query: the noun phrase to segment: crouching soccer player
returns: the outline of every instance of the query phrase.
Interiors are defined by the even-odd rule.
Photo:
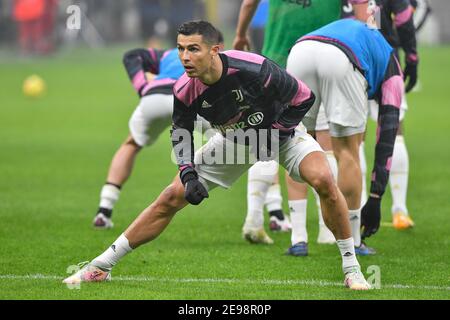
[[[153,144],[164,130],[170,126],[173,107],[173,86],[177,79],[184,73],[184,69],[178,57],[178,52],[176,48],[167,50],[150,49],[135,49],[127,52],[124,56],[123,62],[133,86],[140,98],[140,102],[129,121],[130,134],[114,155],[108,172],[107,181],[101,191],[99,208],[93,222],[94,227],[101,229],[107,229],[113,227],[112,212],[121,192],[121,188],[131,174],[136,156],[142,148]],[[223,37],[220,32],[218,41],[222,49],[223,43]],[[148,79],[146,73],[150,73],[157,76],[152,80]]]
[[[101,190],[99,208],[93,222],[94,227],[101,229],[113,228],[113,223],[111,218],[114,205],[118,201],[122,185],[124,184],[131,174],[136,156],[143,146],[154,144],[160,133],[170,125],[173,106],[172,88],[177,79],[183,74],[184,70],[178,58],[177,49],[164,51],[151,49],[136,49],[125,53],[123,61],[126,69],[134,88],[140,97],[140,102],[129,121],[130,134],[114,155],[109,170],[106,183]],[[157,75],[154,80],[148,82],[146,72]]]
[[[400,110],[400,125],[395,142],[392,160],[391,174],[389,180],[392,199],[392,205],[391,209],[393,226],[398,230],[408,229],[415,225],[409,214],[406,202],[407,194],[409,171],[409,160],[407,148],[404,138],[403,122],[408,106],[405,93],[409,92],[414,88],[418,77],[417,72],[419,60],[417,50],[415,28],[413,18],[413,2],[408,0],[377,0],[377,4],[381,6],[381,32],[389,43],[395,50],[398,59],[398,52],[401,47],[405,54],[404,68],[405,92],[402,97],[402,102]],[[375,103],[370,103],[369,106],[370,117],[376,121],[379,106]],[[364,152],[362,149],[360,155],[364,156]]]
[[[314,139],[305,133],[293,131],[314,102],[315,96],[305,84],[291,76],[275,63],[259,55],[237,51],[218,52],[217,31],[208,21],[185,22],[178,30],[177,46],[180,59],[186,72],[175,84],[172,139],[180,173],[150,206],[146,208],[119,238],[102,254],[94,259],[80,271],[64,280],[65,284],[108,280],[113,266],[124,256],[141,245],[153,240],[166,228],[176,213],[189,203],[197,205],[210,196],[208,192],[217,186],[228,187],[253,165],[248,161],[243,163],[213,162],[201,161],[215,154],[225,154],[231,150],[249,150],[250,146],[238,140],[228,139],[229,129],[241,132],[270,132],[269,136],[274,137],[270,142],[279,143],[278,160],[295,180],[308,182],[320,195],[325,221],[335,236],[342,259],[342,266],[345,277],[344,284],[351,289],[366,290],[371,287],[365,280],[356,257],[348,219],[348,209],[344,198],[334,181],[323,151]],[[201,115],[224,134],[216,133],[194,156],[192,132],[197,115]],[[262,150],[275,144],[267,143],[252,150],[252,154],[261,159]]]
[[[314,130],[320,103],[323,102],[324,111],[329,123],[330,134],[332,138],[332,146],[338,162],[338,186],[345,196],[349,209],[353,236],[356,246],[360,245],[361,198],[362,184],[359,160],[359,148],[366,125],[368,110],[368,99],[376,99],[379,103],[377,138],[375,150],[375,160],[369,198],[362,210],[364,218],[364,234],[369,236],[379,229],[381,198],[385,190],[389,175],[395,139],[399,125],[399,111],[404,88],[401,70],[392,48],[378,30],[356,20],[345,19],[330,24],[301,38],[292,49],[288,59],[287,70],[295,76],[304,80],[316,94],[317,98],[315,104],[302,121],[309,130]]]

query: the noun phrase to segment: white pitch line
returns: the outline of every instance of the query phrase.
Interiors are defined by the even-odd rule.
[[[113,281],[134,282],[163,282],[186,283],[224,283],[247,284],[261,285],[265,284],[274,285],[299,285],[325,287],[343,287],[343,282],[333,282],[321,280],[276,280],[272,279],[262,280],[240,279],[232,279],[188,278],[161,278],[137,276],[118,276],[113,277]],[[0,275],[0,280],[63,280],[63,276],[37,274],[31,275]],[[380,287],[390,289],[409,289],[432,290],[439,290],[450,291],[450,287],[446,286],[414,285],[392,284],[382,284]]]

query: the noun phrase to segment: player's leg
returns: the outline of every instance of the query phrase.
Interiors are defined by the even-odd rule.
[[[138,106],[131,117],[129,122],[130,134],[114,155],[108,173],[106,182],[101,191],[99,208],[95,217],[93,223],[96,228],[103,229],[111,228],[113,225],[111,218],[114,207],[119,198],[120,194],[121,188],[131,175],[134,165],[135,159],[138,153],[144,146],[153,144],[157,139],[161,132],[169,126],[171,121],[172,103],[173,99],[171,95],[161,94],[152,94],[142,98]]]
[[[359,157],[361,170],[362,180],[362,185],[361,202],[361,206],[362,208],[365,204],[368,198],[367,193],[367,185],[366,181],[367,173],[367,163],[365,155],[365,142],[363,137],[363,140],[360,145],[359,150]]]
[[[99,208],[93,222],[95,228],[106,229],[113,227],[113,223],[111,219],[113,209],[120,196],[121,188],[123,184],[128,178],[131,173],[135,157],[142,148],[138,145],[131,136],[128,136],[124,143],[120,147],[115,154],[113,158],[108,172],[107,181],[101,190]]]
[[[73,275],[65,279],[63,283],[74,284],[84,282],[105,281],[111,278],[110,272],[113,267],[127,254],[137,247],[154,239],[161,233],[170,222],[176,212],[180,210],[188,204],[184,197],[184,188],[178,176],[172,182],[160,195],[155,202],[145,209],[127,229],[123,234],[122,233],[111,246],[82,269]]]
[[[325,112],[328,120],[333,149],[338,165],[338,185],[346,200],[349,210],[351,227],[357,254],[373,254],[374,250],[370,250],[361,242],[360,231],[362,177],[359,159],[359,148],[366,125],[368,111],[367,82],[363,75],[355,68],[343,51],[333,45],[318,43],[316,47],[319,47],[317,57],[322,62],[316,66],[321,82],[320,88],[324,105]]]
[[[264,229],[264,215],[263,211],[264,207],[264,202],[268,191],[278,173],[278,163],[275,161],[269,161],[265,162],[259,161],[250,168],[248,172],[247,195],[247,214],[243,228],[243,238],[252,243],[272,244],[273,240],[268,236]]]
[[[286,179],[285,177],[288,193],[288,201],[291,219],[292,228],[291,235],[291,247],[287,250],[286,254],[296,256],[308,256],[308,237],[306,225],[307,225],[307,184],[305,183],[295,181],[290,177],[288,172],[286,172]]]
[[[350,222],[352,230],[352,234],[355,241],[355,246],[358,247],[361,245],[360,226],[361,204],[362,177],[359,159],[359,148],[362,138],[362,134],[355,134],[350,136],[332,137],[333,148],[338,164],[338,185],[346,200],[349,210],[350,218]]]
[[[319,195],[325,223],[332,232],[337,240],[337,244],[341,254],[343,271],[345,275],[345,284],[352,289],[369,289],[370,287],[361,273],[359,264],[356,258],[355,249],[348,217],[348,208],[345,199],[336,184],[327,161],[324,153],[316,141],[310,136],[305,133],[298,134],[288,142],[281,146],[280,151],[280,162],[286,169],[294,180],[298,182],[306,182],[312,186]]]
[[[395,142],[392,160],[392,163],[389,180],[392,199],[392,211],[393,226],[398,230],[402,230],[410,228],[414,226],[414,222],[409,215],[406,203],[409,172],[409,160],[407,148],[404,139],[404,130],[403,121],[407,107],[406,97],[404,94],[400,112],[400,125]]]
[[[277,174],[272,184],[269,188],[266,195],[265,201],[265,205],[267,210],[269,214],[269,229],[272,231],[290,232],[291,228],[291,224],[289,216],[283,213],[282,204],[282,198],[281,191],[278,174]]]
[[[304,41],[296,44],[292,49],[287,60],[287,71],[306,83],[316,96],[316,100],[313,106],[303,119],[302,123],[308,132],[314,132],[320,119],[319,116],[322,96],[319,88],[320,80],[317,75],[316,66],[317,63],[315,55],[316,49],[313,41]],[[307,246],[306,216],[307,200],[307,185],[302,182],[297,182],[288,178],[286,179],[289,196],[289,204],[292,228],[291,240],[292,245],[286,253],[296,255],[307,255],[308,251]]]
[[[320,106],[319,113],[317,119],[315,131],[315,137],[317,141],[324,151],[329,165],[333,175],[334,179],[337,180],[337,163],[332,149],[331,138],[329,132],[328,120],[325,114],[324,106]],[[313,192],[316,200],[316,205],[318,210],[319,230],[317,241],[320,244],[331,244],[335,243],[335,239],[333,234],[326,226],[324,222],[321,208],[320,203],[320,198],[313,188]]]
[[[104,252],[75,274],[64,280],[65,283],[76,283],[109,280],[111,270],[117,262],[134,249],[141,245],[153,240],[166,228],[176,213],[188,204],[184,197],[184,187],[177,175],[169,187],[167,187],[153,203],[143,211],[119,238]],[[226,148],[234,144],[223,137],[219,133],[213,137],[201,148],[196,152],[194,161],[199,180],[209,192],[218,185],[227,188],[251,167],[248,163],[236,164],[241,162],[232,161],[229,163],[218,158],[227,154]],[[213,162],[218,159],[221,162]],[[239,146],[245,149],[245,146]]]

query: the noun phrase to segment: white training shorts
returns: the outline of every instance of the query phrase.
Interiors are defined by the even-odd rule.
[[[129,121],[129,130],[134,141],[141,147],[147,146],[153,144],[164,130],[172,124],[173,102],[173,94],[157,94],[155,93],[142,97],[139,104],[132,115]],[[200,116],[197,116],[197,122],[195,125],[195,129],[201,133],[211,128],[211,125],[205,119]]]
[[[256,162],[256,158],[251,152],[247,146],[236,144],[217,133],[204,145],[196,152],[194,161],[196,170],[200,180],[209,191],[218,186],[228,188]],[[296,130],[295,136],[280,146],[279,153],[277,160],[288,172],[293,179],[299,182],[303,182],[299,170],[299,166],[304,157],[311,153],[316,151],[323,152],[322,148],[312,137],[302,130]],[[219,163],[211,163],[208,159],[209,155],[218,153],[227,154],[227,150],[234,150],[234,154],[239,153],[249,155],[245,162],[237,162],[236,158],[231,161],[222,161]]]
[[[147,145],[150,145],[155,142],[160,134],[172,123],[173,101],[173,94],[151,94],[141,98],[140,102],[129,120],[129,127],[131,135],[134,140],[139,146],[143,147]]]
[[[299,42],[292,48],[287,61],[287,71],[307,84],[317,97],[312,109],[307,113],[302,122],[310,132],[316,130],[316,124],[318,117],[320,104],[323,104],[324,113],[329,126],[331,136],[336,137],[348,136],[364,132],[367,120],[368,108],[367,82],[363,75],[356,69],[345,54],[340,49],[333,45],[317,41],[309,40]],[[323,116],[320,124],[323,128]]]

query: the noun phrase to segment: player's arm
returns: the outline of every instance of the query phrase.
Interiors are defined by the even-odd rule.
[[[392,55],[381,90],[379,101],[378,126],[377,128],[374,167],[372,172],[372,176],[369,199],[363,208],[361,214],[362,238],[368,237],[377,232],[380,224],[381,216],[381,199],[385,191],[388,181],[392,161],[392,157],[396,135],[399,127],[399,115],[404,87],[403,81],[397,59]]]
[[[417,81],[417,67],[419,61],[417,51],[416,32],[413,19],[413,13],[414,9],[409,0],[391,0],[391,7],[395,16],[394,20],[399,38],[401,46],[405,53],[405,63],[404,78],[407,83],[406,88],[406,92],[409,92],[415,85]]]
[[[250,42],[247,35],[248,28],[251,21],[257,9],[260,0],[244,0],[241,5],[236,32],[235,38],[233,42],[233,48],[237,50],[246,50],[244,49],[250,50]]]
[[[158,74],[159,70],[160,61],[164,53],[164,51],[152,49],[135,49],[130,51],[126,52],[123,58],[123,62],[131,82],[132,82],[133,86],[140,97],[143,95],[143,91],[146,86],[151,80],[145,73]]]
[[[174,95],[174,108],[172,116],[172,125],[171,136],[173,148],[180,174],[180,179],[185,188],[185,197],[188,202],[197,206],[204,198],[208,198],[208,192],[199,181],[197,173],[195,170],[194,161],[194,145],[193,136],[194,122],[196,119],[196,113],[182,102]]]
[[[288,106],[281,114],[276,122],[271,126],[275,129],[280,130],[280,137],[292,135],[295,129],[312,106],[315,100],[315,96],[312,91],[308,88],[306,84],[292,76],[286,71],[270,60],[265,60],[261,69],[261,77],[262,83],[268,95],[274,95],[276,99],[284,103],[288,104]]]

